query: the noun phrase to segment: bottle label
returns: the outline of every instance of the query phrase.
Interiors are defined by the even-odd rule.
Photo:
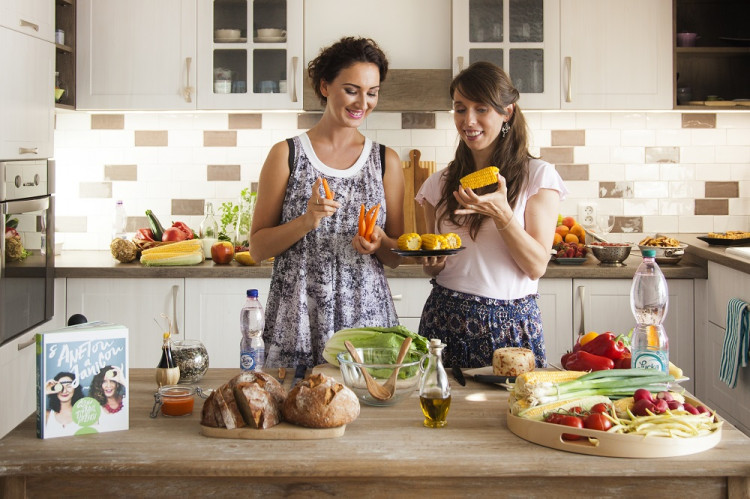
[[[242,351],[240,355],[240,368],[246,371],[259,370],[261,369],[264,356],[264,349],[255,349],[257,350]]]
[[[669,373],[669,367],[668,353],[661,350],[646,350],[644,351],[637,351],[633,352],[633,359],[631,365],[634,368],[658,370]]]

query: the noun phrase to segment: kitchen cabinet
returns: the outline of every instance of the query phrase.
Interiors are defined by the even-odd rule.
[[[76,69],[77,79],[76,105],[78,109],[177,110],[195,109],[196,15],[196,0],[132,0],[125,2],[118,0],[82,0],[77,3],[77,52]]]
[[[705,297],[706,319],[696,333],[696,352],[700,352],[701,362],[696,362],[696,395],[743,431],[750,436],[750,367],[740,368],[736,388],[731,388],[719,378],[721,357],[726,329],[727,305],[730,299],[735,298],[750,301],[750,275],[713,262],[709,262],[709,276],[706,287]]]
[[[563,354],[571,350],[576,338],[572,328],[572,315],[571,304],[573,303],[571,279],[554,279],[546,278],[539,281],[538,292],[539,296],[538,305],[541,311],[546,353],[548,363],[559,365]]]
[[[303,61],[303,13],[302,0],[216,0],[212,2],[198,2],[198,48],[197,105],[199,109],[301,109],[305,69]]]
[[[239,368],[239,360],[241,335],[240,328],[240,312],[246,300],[246,290],[251,289],[258,289],[260,301],[265,309],[270,287],[270,278],[229,279],[225,278],[217,279],[207,278],[193,279],[187,278],[185,282],[185,339],[199,339],[205,345],[209,355],[209,367]]]
[[[672,34],[672,0],[561,0],[560,8],[561,26],[560,50],[561,64],[560,77],[561,109],[673,109]]]
[[[479,61],[490,61],[503,68],[511,77],[521,96],[520,102],[524,109],[557,109],[560,104],[559,92],[560,0],[453,0],[453,69],[454,75],[472,63]]]
[[[746,0],[675,0],[675,33],[695,33],[697,37],[694,46],[676,46],[674,56],[676,87],[688,88],[690,96],[685,103],[677,103],[677,109],[707,109],[702,104],[709,95],[714,95],[734,106],[733,99],[750,99],[750,33],[747,27],[747,22],[750,15],[750,3]],[[748,109],[744,105],[738,109]]]
[[[4,160],[49,158],[53,156],[54,102],[54,45],[39,38],[31,36],[0,26],[0,68],[3,68],[4,75],[0,80],[0,108],[2,112],[0,123],[0,158]]]
[[[8,28],[48,42],[54,42],[55,11],[50,0],[0,0],[0,25]],[[3,47],[9,47],[4,44]]]
[[[432,285],[429,277],[425,276],[424,278],[389,278],[388,282],[396,311],[399,319],[399,323],[411,331],[415,332],[419,332],[419,325],[424,305],[432,289]]]
[[[71,110],[75,109],[76,79],[76,0],[55,0],[55,25],[56,31],[62,31],[63,43],[55,43],[56,62],[55,69],[57,76],[55,83],[55,88],[64,90],[60,98],[56,98],[55,107]]]
[[[577,335],[579,330],[603,332],[610,331],[616,334],[627,334],[636,324],[630,308],[630,288],[633,281],[626,279],[573,279],[573,329]],[[669,339],[670,361],[679,366],[690,379],[681,385],[689,391],[693,392],[694,386],[696,364],[694,360],[695,327],[693,279],[668,279],[669,299],[669,308],[664,324]]]
[[[0,386],[0,399],[7,401],[0,405],[0,439],[36,410],[36,367],[35,336],[37,332],[50,331],[64,327],[66,323],[65,312],[65,305],[66,295],[64,278],[57,278],[55,282],[55,315],[50,321],[22,334],[13,340],[0,347],[0,378],[3,382]]]
[[[185,333],[185,280],[181,278],[120,278],[114,282],[110,279],[84,278],[67,278],[67,293],[66,316],[81,312],[90,321],[104,321],[125,325],[129,331],[129,367],[155,367],[159,360],[162,342],[162,334],[166,331],[167,323],[163,313],[173,322],[172,330],[174,339],[181,339]]]

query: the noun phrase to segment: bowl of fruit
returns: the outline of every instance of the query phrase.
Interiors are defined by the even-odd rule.
[[[581,265],[587,260],[588,249],[584,244],[576,243],[561,242],[554,245],[553,248],[552,260],[556,263],[563,265]]]
[[[632,248],[631,244],[627,243],[596,242],[588,245],[588,246],[593,254],[599,261],[601,266],[612,266],[617,267],[626,265],[624,262],[630,254]]]

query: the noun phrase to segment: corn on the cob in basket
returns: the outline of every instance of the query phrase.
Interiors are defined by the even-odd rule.
[[[499,169],[494,166],[489,166],[465,176],[460,179],[461,185],[465,188],[475,189],[497,183],[497,174],[499,173]]]

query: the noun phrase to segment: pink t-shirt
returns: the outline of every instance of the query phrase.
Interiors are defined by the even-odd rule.
[[[504,241],[492,221],[487,218],[480,228],[475,241],[470,238],[468,228],[456,226],[445,220],[438,229],[438,233],[456,232],[460,237],[465,250],[447,258],[445,267],[436,278],[437,283],[449,289],[490,298],[506,300],[521,298],[537,292],[539,280],[532,280],[519,268],[512,258]],[[538,159],[529,159],[529,179],[526,191],[520,194],[514,212],[514,216],[521,226],[525,226],[524,214],[528,199],[543,188],[557,191],[562,201],[568,192],[553,165]],[[434,207],[440,201],[444,169],[430,176],[424,183],[415,197],[416,201],[422,204],[426,201]]]

